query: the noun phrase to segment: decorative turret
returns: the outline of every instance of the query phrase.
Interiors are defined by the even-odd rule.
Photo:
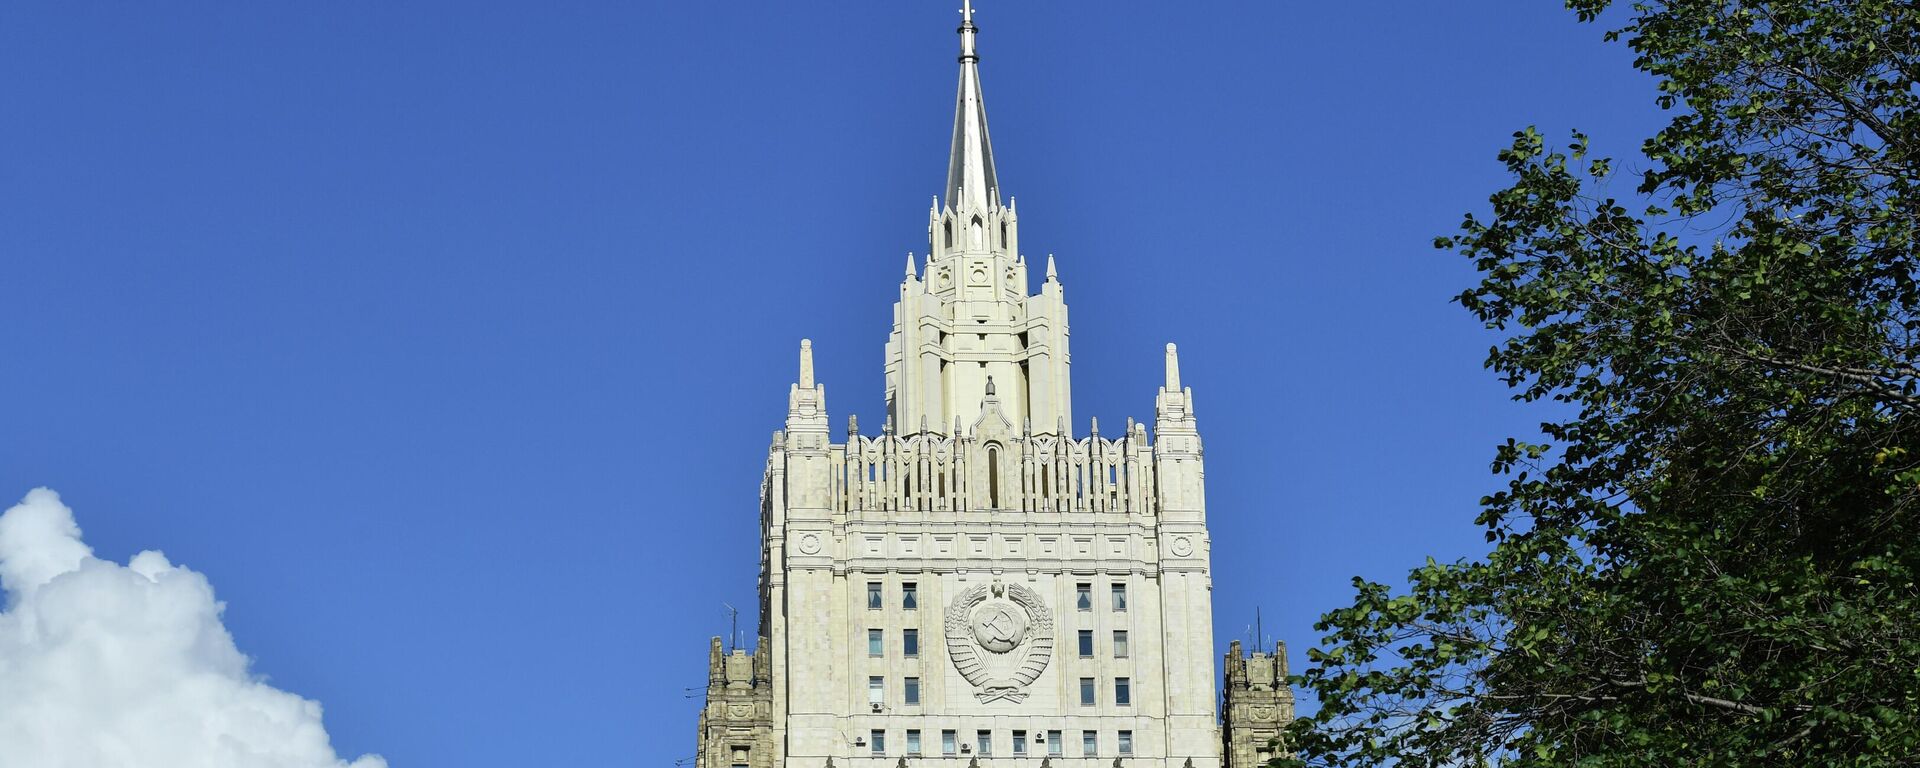
[[[721,637],[712,637],[710,647],[709,677],[706,706],[701,712],[696,757],[699,768],[718,768],[722,766],[747,766],[751,768],[776,768],[779,764],[777,744],[774,737],[771,651],[766,638],[762,637],[754,653],[737,648],[730,653],[722,653]]]
[[[1156,399],[1156,440],[1163,450],[1196,455],[1201,451],[1193,407],[1193,396],[1191,388],[1183,387],[1176,344],[1168,343],[1165,349],[1165,364],[1164,383]]]
[[[939,432],[957,416],[965,422],[974,420],[989,375],[999,382],[1002,414],[1014,424],[1032,423],[1050,431],[1063,415],[1071,422],[1065,307],[1058,273],[1051,260],[1039,294],[1029,295],[1028,261],[1019,253],[1018,215],[1014,204],[1002,205],[985,110],[979,67],[978,31],[970,1],[961,10],[959,74],[944,200],[935,197],[928,213],[928,254],[923,272],[903,279],[887,353],[887,389],[890,419],[903,433],[924,422]]]
[[[1287,681],[1288,671],[1284,644],[1280,644],[1270,653],[1257,650],[1249,656],[1244,655],[1241,643],[1237,640],[1232,642],[1224,660],[1225,676],[1222,705],[1222,737],[1226,768],[1260,768],[1282,752],[1278,740],[1281,730],[1294,718],[1294,698]]]
[[[789,407],[783,439],[791,446],[808,451],[824,451],[828,437],[828,428],[824,386],[816,382],[811,340],[803,339],[800,344],[798,379],[790,388]]]
[[[1203,524],[1205,505],[1202,468],[1202,447],[1192,406],[1193,397],[1191,389],[1182,385],[1176,344],[1168,343],[1165,349],[1165,377],[1156,399],[1156,421],[1154,431],[1156,465],[1162,481],[1159,489],[1162,514],[1172,520]]]

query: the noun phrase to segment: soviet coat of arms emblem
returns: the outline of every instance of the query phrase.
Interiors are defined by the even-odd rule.
[[[995,582],[990,585],[977,585],[958,594],[946,609],[945,626],[948,654],[960,673],[975,689],[976,699],[984,703],[1004,700],[1018,703],[1026,699],[1028,686],[1032,685],[1050,661],[1053,640],[1053,618],[1040,594],[1024,585]]]

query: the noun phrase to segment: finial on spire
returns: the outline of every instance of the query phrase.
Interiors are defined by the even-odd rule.
[[[906,255],[906,263],[905,276],[909,279],[916,277],[916,272],[914,259],[914,255],[910,250]]]
[[[1176,345],[1169,342],[1166,346],[1165,371],[1165,387],[1168,391],[1177,392],[1181,390],[1179,365]]]
[[[962,48],[961,61],[973,61],[977,60],[974,37],[978,31],[973,22],[973,11],[971,0],[963,0],[963,7],[960,11],[963,17],[963,21],[959,31],[962,38]]]
[[[1050,282],[1057,281],[1057,273],[1054,256],[1050,253],[1047,258],[1046,271],[1046,280]]]
[[[802,339],[800,347],[799,376],[799,387],[803,389],[812,389],[815,385],[814,366],[811,343],[809,339]]]

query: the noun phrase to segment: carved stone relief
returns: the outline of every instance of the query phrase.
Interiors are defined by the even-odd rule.
[[[962,676],[975,690],[975,698],[983,704],[1002,700],[1019,703],[1029,696],[1027,690],[1049,663],[1054,637],[1054,622],[1049,608],[1040,594],[1020,584],[1003,584],[998,581],[961,591],[947,607],[944,624],[949,656]]]

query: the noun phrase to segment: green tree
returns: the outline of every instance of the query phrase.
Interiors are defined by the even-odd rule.
[[[1318,712],[1288,730],[1289,764],[1321,766],[1920,766],[1920,364],[1920,283],[1916,283],[1920,138],[1920,9],[1909,2],[1667,0],[1608,10],[1609,0],[1570,0],[1580,21],[1622,24],[1605,36],[1636,51],[1636,67],[1653,75],[1671,122],[1643,144],[1645,170],[1612,197],[1614,163],[1590,155],[1584,135],[1559,148],[1530,128],[1499,154],[1514,182],[1437,246],[1472,258],[1483,278],[1457,300],[1501,337],[1486,362],[1526,402],[1546,401],[1545,445],[1509,440],[1492,461],[1505,486],[1482,501],[1490,551],[1482,558],[1415,568],[1405,593],[1358,579],[1355,603],[1326,614],[1317,626],[1326,636],[1295,683],[1318,700]]]

